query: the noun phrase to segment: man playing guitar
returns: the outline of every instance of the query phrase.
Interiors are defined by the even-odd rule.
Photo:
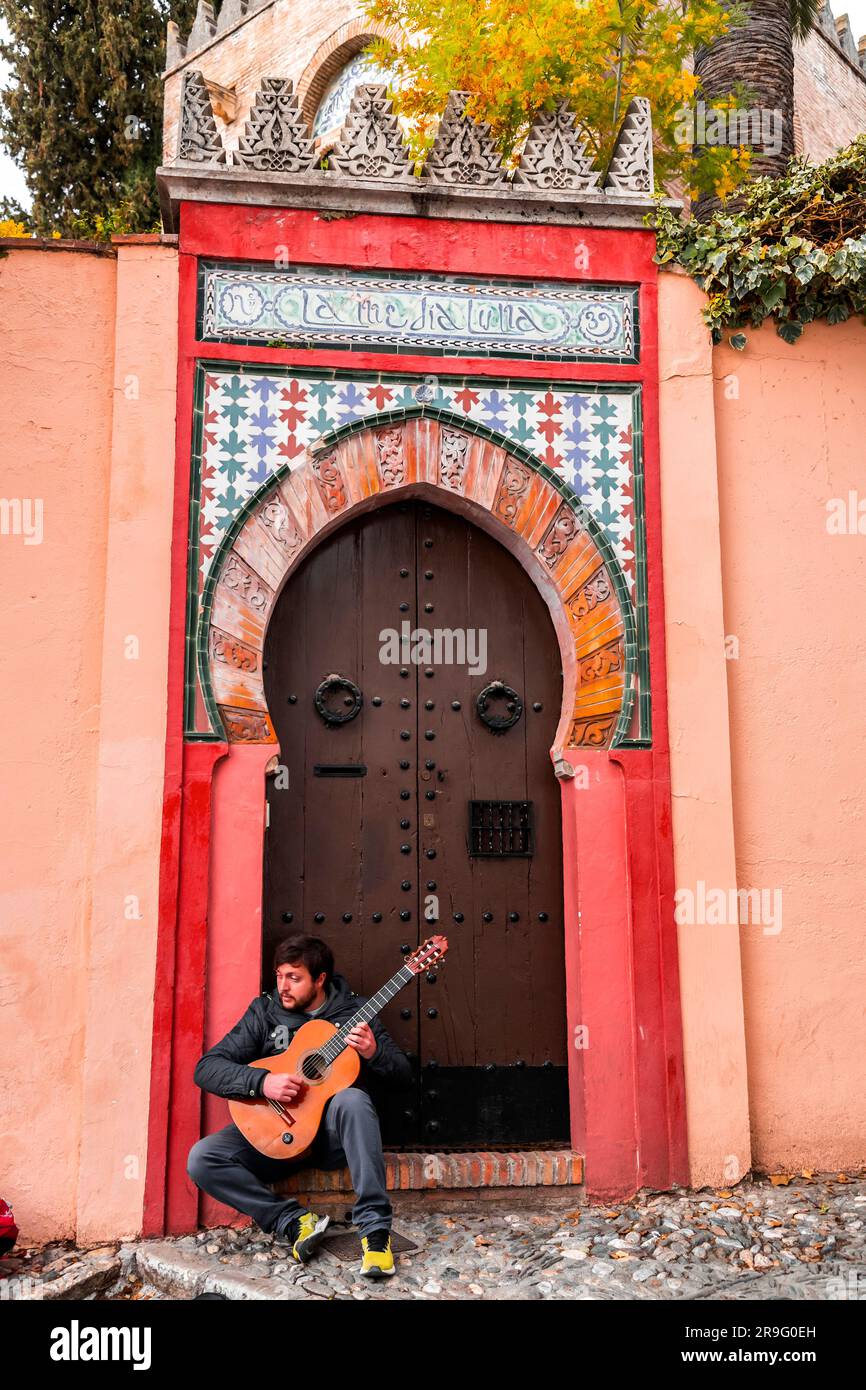
[[[276,1194],[269,1185],[309,1162],[322,1169],[348,1166],[356,1198],[351,1217],[361,1233],[363,1256],[359,1274],[374,1278],[391,1276],[396,1271],[390,1245],[392,1207],[388,1196],[379,1119],[367,1083],[371,1077],[399,1091],[408,1088],[412,1078],[411,1063],[376,1017],[351,1028],[344,1041],[361,1057],[358,1079],[327,1099],[316,1139],[298,1160],[271,1158],[252,1145],[234,1122],[196,1143],[189,1152],[187,1172],[196,1185],[219,1200],[252,1217],[263,1230],[289,1239],[295,1260],[309,1261],[325,1234],[330,1218],[304,1209],[294,1198]],[[335,973],[332,950],[321,939],[296,933],[280,943],[275,953],[276,989],[253,1000],[239,1022],[197,1062],[194,1082],[204,1090],[228,1099],[269,1098],[275,1111],[300,1099],[307,1089],[304,1075],[279,1073],[248,1065],[252,1061],[285,1052],[295,1031],[316,1017],[339,1027],[369,1001],[351,991],[344,977]]]

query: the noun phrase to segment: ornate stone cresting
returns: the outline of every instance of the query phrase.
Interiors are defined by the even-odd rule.
[[[634,98],[630,103],[618,135],[604,182],[604,187],[607,192],[652,195],[653,189],[652,127],[650,104],[647,98]]]
[[[411,176],[412,166],[385,86],[362,84],[354,92],[346,119],[334,148],[328,155],[328,168],[339,175],[362,179],[405,179]]]
[[[347,118],[333,149],[320,161],[289,81],[264,79],[236,151],[224,151],[221,140],[222,121],[230,124],[233,89],[223,89],[197,69],[185,72],[177,161],[157,171],[164,225],[167,231],[177,231],[179,207],[184,200],[299,207],[334,213],[372,211],[395,214],[573,224],[577,212],[586,226],[642,227],[653,196],[652,124],[649,100],[636,97],[627,109],[606,174],[593,167],[588,134],[567,102],[535,116],[517,168],[513,173],[505,167],[487,125],[467,117],[468,92],[451,92],[435,140],[418,178],[385,86],[364,83],[355,91]]]
[[[601,177],[600,172],[594,168],[591,156],[587,154],[588,138],[579,125],[575,114],[566,102],[560,102],[553,111],[539,111],[532,122],[513,182],[515,186],[527,186],[538,189],[576,190],[585,191],[597,188]]]
[[[500,155],[490,135],[489,126],[485,123],[476,123],[466,115],[465,110],[470,94],[464,91],[451,91],[434,142],[424,167],[424,174],[431,183],[489,187],[504,184],[504,171]]]
[[[183,89],[178,146],[178,161],[184,163],[222,165],[226,164],[226,156],[217,127],[208,91],[200,71],[190,70],[185,74]]]
[[[282,172],[302,172],[313,168],[315,160],[313,145],[299,111],[291,81],[272,78],[263,79],[237,150],[233,152],[233,163],[244,168]]]

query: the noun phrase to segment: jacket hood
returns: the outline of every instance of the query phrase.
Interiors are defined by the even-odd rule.
[[[327,1018],[344,1011],[349,1004],[356,1008],[361,1008],[361,1000],[353,994],[344,976],[335,972],[329,984],[327,998],[322,1011],[314,1016],[318,1018]],[[268,1013],[279,1022],[294,1028],[310,1021],[310,1017],[305,1011],[297,1009],[286,1009],[282,1004],[276,985],[268,997]]]

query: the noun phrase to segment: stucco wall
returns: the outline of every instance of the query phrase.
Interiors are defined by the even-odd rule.
[[[699,314],[704,297],[689,277],[668,272],[659,279],[660,447],[665,623],[675,880],[676,890],[695,891],[699,881],[726,888],[736,883],[722,597],[722,560],[719,532],[711,344]],[[739,933],[727,925],[684,920],[678,926],[689,1159],[692,1186],[734,1182],[751,1167],[745,1037]]]
[[[866,514],[862,519],[863,534],[832,535],[828,530],[828,501],[866,495],[866,324],[856,319],[840,325],[812,324],[792,348],[770,326],[750,334],[743,354],[721,345],[713,352],[726,633],[737,639],[739,656],[727,662],[738,884],[781,891],[781,931],[751,925],[741,929],[754,1160],[769,1169],[842,1168],[866,1160],[866,1088],[864,1084],[866,969],[862,932],[866,879],[863,828],[866,805],[866,630],[863,619],[866,584]]]
[[[860,918],[866,885],[862,849],[866,770],[863,706],[865,535],[829,532],[827,503],[862,488],[866,408],[866,325],[813,326],[790,348],[769,327],[750,334],[745,352],[710,348],[699,318],[702,295],[687,277],[665,273],[660,279],[661,425],[666,622],[677,887],[778,889],[783,913],[769,922],[683,922],[679,929],[692,1183],[732,1182],[748,1168],[842,1168],[864,1159],[863,1006],[866,982]],[[133,1235],[140,1227],[147,1133],[165,715],[175,409],[177,261],[171,246],[119,245],[116,260],[67,250],[14,249],[0,264],[5,354],[0,393],[6,427],[2,497],[43,502],[40,544],[30,544],[7,505],[0,537],[0,631],[12,680],[6,687],[0,794],[8,810],[3,841],[0,1122],[3,1139],[3,1196],[12,1202],[25,1239]]]
[[[810,325],[797,345],[788,347],[769,326],[750,334],[742,354],[723,344],[711,351],[695,319],[703,296],[685,276],[663,274],[660,283],[662,338],[662,456],[665,584],[676,882],[696,893],[694,920],[680,926],[690,1150],[693,1180],[733,1180],[742,1143],[735,1132],[745,1074],[736,1025],[736,960],[741,962],[752,1164],[763,1170],[833,1169],[862,1164],[866,1155],[863,1001],[866,989],[861,916],[866,887],[862,842],[866,776],[866,738],[862,713],[866,654],[862,617],[866,564],[866,535],[830,535],[827,503],[863,486],[863,440],[866,436],[866,324]],[[699,903],[699,892],[731,886],[731,824],[737,887],[768,890],[760,913],[755,900],[717,925]],[[729,739],[731,800],[725,764]]]
[[[85,968],[89,941],[99,726],[100,675],[111,430],[111,388],[115,317],[116,261],[88,254],[21,249],[0,260],[0,298],[4,327],[4,365],[0,377],[0,407],[4,424],[3,497],[42,501],[42,543],[26,545],[23,535],[0,534],[0,644],[6,656],[0,794],[4,809],[2,901],[0,1128],[3,1138],[3,1196],[12,1204],[24,1237],[74,1234],[78,1156],[83,1122],[81,1081],[88,983]]]
[[[131,1234],[139,1228],[144,1181],[165,726],[169,559],[174,445],[177,273],[175,249],[148,244],[117,247],[117,259],[78,252],[15,248],[0,264],[5,359],[0,385],[5,431],[2,497],[43,500],[42,544],[26,544],[23,534],[0,534],[0,634],[11,676],[3,690],[5,739],[0,761],[0,796],[6,809],[3,843],[2,1053],[0,1127],[3,1137],[2,1195],[12,1204],[24,1239]]]

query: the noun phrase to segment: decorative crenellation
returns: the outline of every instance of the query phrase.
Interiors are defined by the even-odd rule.
[[[184,77],[183,93],[178,145],[178,162],[223,166],[228,161],[217,126],[208,91],[200,70],[189,70]]]
[[[594,168],[591,155],[587,153],[588,137],[579,125],[576,116],[564,100],[552,111],[540,111],[533,121],[513,180],[514,184],[541,189],[567,189],[587,191],[596,188],[602,175]]]
[[[269,78],[263,80],[263,84],[257,95],[237,150],[232,153],[232,162],[238,166],[261,171],[302,172],[312,169],[315,163],[314,148],[299,110],[291,81]]]
[[[360,84],[353,94],[346,120],[336,144],[327,156],[329,170],[341,175],[359,179],[405,179],[412,175],[412,165],[385,86]]]
[[[650,104],[646,98],[634,98],[628,106],[625,118],[619,132],[604,181],[604,186],[607,192],[652,195],[653,188],[652,126]]]
[[[386,87],[362,83],[354,93],[347,118],[334,147],[317,157],[290,82],[274,78],[264,79],[236,151],[223,150],[208,90],[199,70],[185,74],[178,163],[223,163],[258,172],[313,174],[314,179],[394,183],[417,191],[421,188],[533,192],[598,197],[607,194],[649,200],[653,192],[652,125],[649,100],[635,97],[627,109],[606,174],[594,167],[587,134],[572,109],[563,101],[550,111],[540,111],[532,123],[516,170],[506,168],[486,123],[475,121],[466,114],[468,92],[451,91],[434,142],[417,177]]]
[[[424,166],[424,174],[434,183],[450,185],[463,185],[488,187],[503,183],[505,176],[503,163],[486,123],[474,122],[466,113],[466,106],[471,94],[464,91],[451,91],[432,146]]]

